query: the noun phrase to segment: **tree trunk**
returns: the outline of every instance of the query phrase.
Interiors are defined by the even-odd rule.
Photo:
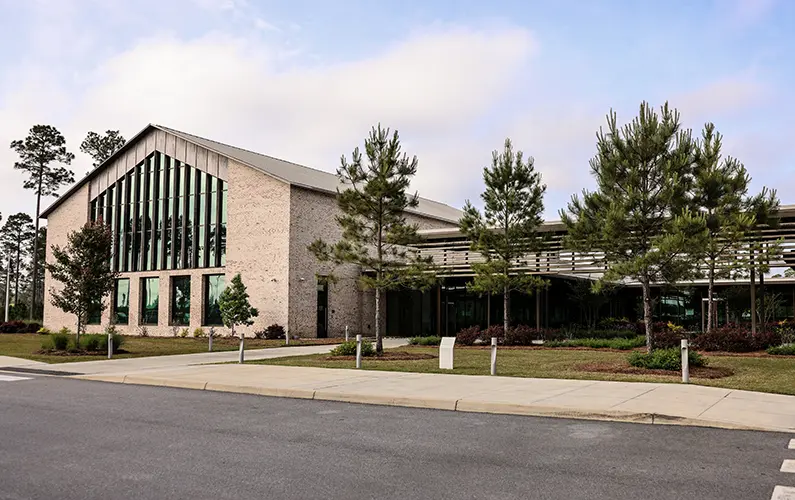
[[[643,296],[644,325],[645,327],[647,351],[651,352],[653,348],[652,316],[651,295],[650,283],[646,281],[641,281]]]
[[[16,263],[15,280],[14,303],[16,305],[18,301],[19,284],[20,274],[20,257],[21,251],[20,244],[21,244],[19,239],[17,240],[16,257]]]
[[[766,325],[768,318],[767,319],[765,286],[764,281],[764,273],[760,272],[759,278],[760,288],[760,301],[761,311],[760,316],[761,330],[763,334],[766,330]]]
[[[750,291],[751,313],[751,331],[752,335],[756,334],[757,326],[757,319],[756,296],[756,287],[755,270],[752,266],[750,274]]]
[[[77,327],[76,336],[75,347],[79,349],[80,344],[80,340],[81,330],[83,326],[80,315],[78,313],[77,320]]]
[[[504,307],[503,322],[504,334],[508,333],[510,322],[510,292],[507,285],[503,289],[503,309]]]
[[[713,329],[713,317],[715,316],[714,309],[715,305],[713,300],[714,286],[714,262],[711,261],[709,271],[708,296],[708,313],[707,328],[707,332],[711,332]]]
[[[38,179],[37,196],[37,200],[35,218],[34,246],[33,253],[32,279],[31,290],[32,288],[29,316],[31,322],[34,318],[34,312],[36,308],[36,303],[37,293],[36,293],[38,273],[38,256],[39,230],[40,208],[41,192],[43,173],[43,165],[40,165]]]
[[[380,355],[383,351],[383,346],[381,326],[381,289],[377,287],[375,289],[375,325],[376,347],[376,352]]]

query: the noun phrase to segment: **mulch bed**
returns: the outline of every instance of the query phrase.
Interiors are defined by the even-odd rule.
[[[49,349],[44,349],[34,352],[34,354],[43,355],[67,357],[96,356],[107,355],[107,351],[97,351],[75,350],[68,351]],[[129,353],[123,349],[119,349],[113,352],[113,355]]]
[[[580,371],[640,375],[655,375],[675,377],[681,377],[681,372],[656,369],[646,369],[632,366],[625,363],[618,362],[599,362],[576,365],[575,368]],[[690,367],[690,374],[692,378],[717,379],[727,377],[734,374],[732,369],[721,367]]]
[[[438,357],[432,354],[420,353],[396,352],[392,351],[387,351],[379,356],[373,356],[363,357],[364,360],[373,361],[407,361],[433,359]],[[356,356],[328,356],[323,359],[329,361],[356,360]]]

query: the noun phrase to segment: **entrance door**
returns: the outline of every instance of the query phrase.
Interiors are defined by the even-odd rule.
[[[317,285],[317,338],[326,338],[328,335],[328,284],[325,282],[319,282]]]

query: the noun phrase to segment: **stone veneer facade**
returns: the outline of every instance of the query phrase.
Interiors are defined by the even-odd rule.
[[[358,283],[359,268],[349,265],[333,269],[318,262],[306,248],[317,237],[335,242],[342,234],[334,219],[338,211],[334,194],[292,185],[230,158],[220,158],[228,185],[226,267],[122,273],[121,277],[130,279],[129,324],[117,326],[123,334],[140,334],[141,294],[141,278],[156,277],[160,278],[158,325],[146,325],[147,332],[154,336],[170,336],[185,326],[170,327],[171,278],[183,276],[191,276],[191,296],[189,334],[203,325],[204,275],[225,274],[227,285],[235,274],[240,273],[247,287],[252,305],[260,310],[254,326],[243,329],[247,335],[275,323],[285,326],[291,335],[315,338],[317,331],[317,276],[332,272],[339,279],[328,287],[328,337],[343,336],[347,324],[350,333],[373,334],[374,299],[373,292],[360,290]],[[65,245],[68,233],[79,228],[88,220],[91,182],[72,193],[48,214],[48,235],[47,262],[52,260],[51,245]],[[75,329],[75,316],[66,314],[50,304],[51,288],[59,286],[46,273],[44,323],[51,330],[65,326]],[[453,223],[409,213],[408,219],[419,224],[421,229],[453,227]],[[99,332],[109,323],[111,311],[109,305],[102,314],[102,325],[88,325],[87,332]],[[217,154],[189,143],[197,158],[207,158]],[[158,140],[147,137],[140,139],[157,149]],[[139,156],[150,152],[151,148],[132,147]],[[175,144],[178,152],[180,144],[166,135],[164,145]],[[215,327],[219,334],[229,334],[226,328]]]

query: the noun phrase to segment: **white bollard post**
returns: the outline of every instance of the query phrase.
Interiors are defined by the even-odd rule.
[[[242,332],[240,335],[239,357],[239,362],[240,364],[244,363],[244,335]]]
[[[681,339],[681,349],[682,379],[682,383],[689,383],[689,366],[688,343],[688,339]]]
[[[112,333],[108,333],[108,338],[107,342],[108,346],[108,351],[107,353],[108,359],[112,359],[113,347],[113,340]]]
[[[349,340],[349,328],[347,324],[345,327],[345,341],[348,342]]]
[[[491,356],[490,375],[496,375],[497,348],[497,337],[491,337]]]
[[[363,335],[359,334],[356,337],[356,368],[359,369],[361,368],[362,346],[362,336]]]
[[[214,329],[210,328],[208,335],[208,352],[212,352],[213,344]]]
[[[290,335],[289,332],[286,331],[285,334],[285,345],[289,345],[289,339]]]

